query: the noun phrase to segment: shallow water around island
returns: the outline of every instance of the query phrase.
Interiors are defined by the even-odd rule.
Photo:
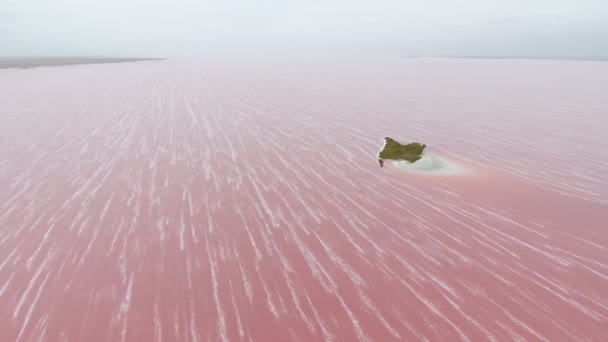
[[[470,174],[472,170],[454,161],[438,155],[426,152],[420,157],[420,159],[413,163],[408,161],[400,160],[390,161],[394,166],[402,170],[423,174],[442,176],[449,176]]]

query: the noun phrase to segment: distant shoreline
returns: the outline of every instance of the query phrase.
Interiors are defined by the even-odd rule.
[[[0,57],[0,69],[26,69],[40,67],[68,66],[73,65],[95,64],[116,63],[136,62],[143,61],[164,60],[161,58],[113,58],[91,57]]]

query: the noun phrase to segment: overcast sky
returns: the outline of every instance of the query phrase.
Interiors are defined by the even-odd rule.
[[[608,58],[608,0],[315,0],[299,1],[281,0],[0,0],[0,56],[192,56],[212,54],[305,54],[438,55],[580,57]]]

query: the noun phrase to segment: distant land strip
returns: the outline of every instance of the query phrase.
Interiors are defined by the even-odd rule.
[[[141,61],[164,60],[161,58],[115,58],[93,57],[0,57],[0,69],[15,68],[32,68],[46,66],[63,66],[74,65],[91,64],[114,63],[136,62]]]

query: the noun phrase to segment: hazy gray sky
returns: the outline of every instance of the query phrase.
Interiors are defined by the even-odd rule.
[[[471,55],[608,57],[608,0],[322,0],[295,1],[261,0],[33,0],[0,0],[0,56],[110,55],[115,56],[190,56],[221,53],[364,54],[421,55]]]

